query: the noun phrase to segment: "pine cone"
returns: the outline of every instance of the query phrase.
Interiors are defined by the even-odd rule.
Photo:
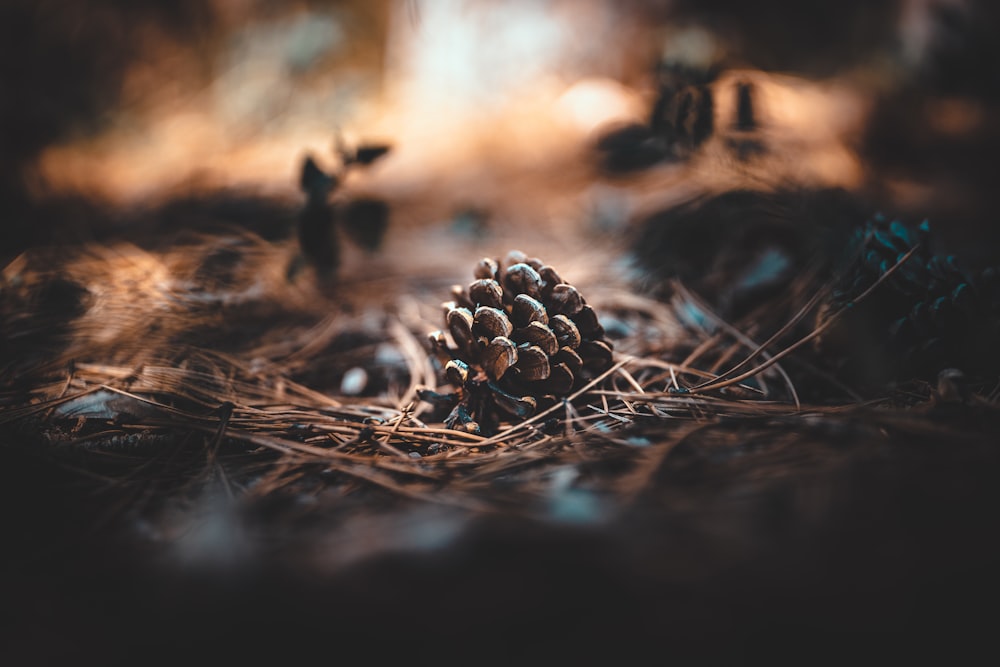
[[[474,281],[467,287],[453,286],[453,300],[444,304],[446,330],[433,332],[429,337],[435,354],[444,369],[445,378],[456,390],[453,395],[422,391],[420,398],[452,406],[445,420],[447,427],[490,435],[496,431],[502,413],[524,420],[542,406],[569,394],[612,365],[612,347],[594,311],[575,288],[561,279],[553,268],[519,251],[511,251],[502,262],[485,257],[475,266]]]
[[[818,342],[817,349],[826,354],[855,357],[843,361],[850,374],[859,374],[865,380],[879,382],[910,377],[933,378],[943,369],[953,366],[969,370],[995,371],[997,364],[996,340],[1000,323],[997,295],[991,285],[993,273],[990,269],[975,277],[962,269],[954,256],[943,257],[932,253],[929,223],[925,221],[916,228],[878,216],[857,232],[853,252],[839,283],[817,315],[817,323],[822,324],[834,313],[849,305],[916,246],[916,251],[882,284],[863,301],[850,309]]]

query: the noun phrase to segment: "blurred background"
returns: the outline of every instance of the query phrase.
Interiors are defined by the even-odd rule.
[[[142,206],[208,189],[237,188],[270,196],[296,197],[299,162],[307,151],[332,164],[334,139],[391,142],[395,152],[356,186],[396,200],[403,216],[423,223],[454,212],[512,206],[509,184],[529,186],[545,179],[546,200],[583,191],[616,204],[641,205],[637,192],[717,188],[767,180],[850,187],[873,199],[873,206],[933,219],[950,244],[972,232],[993,247],[998,234],[987,219],[996,131],[989,121],[996,105],[998,56],[987,29],[997,16],[992,3],[973,0],[880,0],[876,2],[821,2],[795,8],[770,0],[751,3],[672,0],[496,3],[453,0],[320,0],[276,3],[263,0],[85,1],[72,4],[12,0],[4,2],[0,187],[8,239],[14,245],[50,239],[53,225],[107,226],[107,216],[87,217],[77,206],[51,216],[34,205],[75,198],[113,207]],[[776,143],[773,159],[755,168],[732,169],[731,149],[706,147],[707,163],[653,180],[621,179],[596,194],[584,151],[601,125],[649,119],[657,92],[656,67],[666,62],[717,72],[749,71],[758,80],[757,101],[764,133]],[[716,115],[723,120],[734,105],[724,76],[716,96]],[[983,242],[966,249],[985,262]]]
[[[0,263],[16,276],[22,251],[139,240],[149,256],[66,265],[142,305],[95,313],[86,322],[114,353],[160,342],[106,324],[116,316],[131,325],[171,300],[168,271],[203,259],[188,246],[167,250],[179,231],[250,230],[273,246],[245,253],[245,277],[283,285],[264,295],[289,308],[319,296],[283,286],[303,194],[301,171],[306,156],[337,179],[337,198],[385,202],[390,222],[376,254],[345,245],[341,275],[392,278],[310,306],[309,316],[343,306],[344,320],[382,326],[364,313],[419,286],[435,307],[451,283],[468,280],[472,261],[516,247],[543,257],[585,289],[629,283],[633,271],[655,273],[661,255],[632,268],[632,232],[697,196],[792,189],[847,192],[859,224],[873,211],[934,224],[938,252],[958,254],[973,269],[1000,263],[1000,233],[994,213],[1000,91],[999,5],[991,0],[820,0],[810,2],[707,0],[5,0],[0,9]],[[551,476],[554,524],[417,503],[374,513],[363,498],[275,499],[253,506],[252,522],[210,493],[196,502],[197,517],[167,510],[154,522],[128,513],[133,499],[64,466],[16,453],[0,467],[0,503],[9,532],[3,611],[17,665],[67,661],[132,664],[136,655],[177,660],[221,648],[240,660],[339,649],[326,639],[342,630],[376,646],[388,635],[412,641],[469,633],[492,647],[494,627],[524,632],[564,656],[596,644],[614,651],[654,647],[667,626],[684,636],[673,647],[695,655],[733,649],[728,665],[780,645],[836,655],[835,637],[876,638],[895,651],[898,638],[937,631],[955,609],[965,611],[995,593],[997,453],[986,437],[956,444],[943,462],[940,433],[908,433],[889,444],[877,429],[796,432],[729,424],[651,468],[648,489],[614,522],[574,521],[591,506],[572,486],[590,462]],[[710,93],[707,130],[682,151],[667,152],[655,135],[666,84],[677,72]],[[389,152],[362,169],[345,169],[342,148],[387,145]],[[967,614],[949,620],[975,635],[991,627],[991,617]],[[303,375],[330,381],[320,366]],[[714,641],[737,636],[735,648]]]

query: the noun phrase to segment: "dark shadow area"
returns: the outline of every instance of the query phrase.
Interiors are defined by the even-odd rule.
[[[564,659],[588,659],[596,651],[629,660],[651,651],[699,663],[754,664],[763,658],[804,659],[830,665],[849,657],[866,665],[885,659],[913,659],[934,651],[961,660],[989,646],[1000,582],[994,566],[1000,551],[994,525],[1000,464],[994,442],[975,439],[946,442],[898,433],[889,440],[859,431],[837,437],[758,431],[741,432],[739,445],[724,431],[710,431],[667,457],[638,501],[611,525],[585,527],[500,516],[478,518],[445,547],[428,551],[385,553],[326,576],[302,565],[293,545],[308,549],[307,530],[277,555],[180,571],[168,565],[167,555],[127,537],[136,526],[95,522],[117,498],[95,492],[98,486],[15,449],[6,449],[0,508],[9,540],[3,555],[5,658],[19,665],[50,664],[70,659],[79,664],[174,663],[195,654],[254,664],[360,650],[372,657],[404,650],[446,661],[474,655],[488,643],[490,656],[531,660],[553,651]],[[244,517],[253,532],[274,530],[264,515]]]

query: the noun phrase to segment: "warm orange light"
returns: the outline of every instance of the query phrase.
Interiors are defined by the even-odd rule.
[[[298,197],[297,173],[302,155],[310,151],[324,167],[337,168],[333,142],[338,131],[352,141],[375,139],[393,144],[392,154],[363,174],[352,174],[347,184],[394,200],[437,199],[439,216],[464,205],[489,205],[525,196],[524,183],[537,189],[543,179],[575,196],[588,197],[588,182],[569,183],[571,177],[587,176],[584,151],[596,130],[610,121],[642,121],[649,114],[649,93],[625,85],[629,33],[608,3],[481,5],[446,0],[420,4],[417,18],[407,2],[392,3],[383,63],[350,68],[328,55],[339,52],[347,35],[329,15],[300,10],[270,21],[237,23],[208,68],[214,76],[195,75],[189,58],[170,53],[166,44],[153,42],[158,56],[137,65],[125,80],[132,105],[121,110],[108,132],[97,137],[52,147],[42,154],[37,167],[50,189],[85,192],[122,204],[167,198],[180,189],[244,186],[271,193]],[[640,188],[664,189],[680,183],[711,190],[786,182],[850,187],[858,183],[862,172],[851,147],[868,110],[862,98],[844,83],[821,83],[751,71],[726,73],[715,85],[716,134],[682,171],[666,169]],[[728,145],[734,108],[734,84],[740,78],[755,82],[760,137],[769,149],[753,164],[737,161]]]

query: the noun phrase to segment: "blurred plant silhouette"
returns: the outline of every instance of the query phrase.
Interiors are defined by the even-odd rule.
[[[296,230],[299,252],[289,265],[288,276],[292,280],[305,265],[312,265],[320,282],[328,282],[334,278],[341,261],[341,232],[366,252],[373,252],[379,248],[389,223],[389,207],[383,200],[368,198],[351,198],[343,202],[332,202],[331,197],[350,170],[367,167],[390,153],[391,147],[385,144],[363,144],[350,149],[337,134],[336,151],[340,159],[340,171],[335,175],[327,173],[318,166],[312,155],[303,157],[299,183],[306,199],[297,219]]]

